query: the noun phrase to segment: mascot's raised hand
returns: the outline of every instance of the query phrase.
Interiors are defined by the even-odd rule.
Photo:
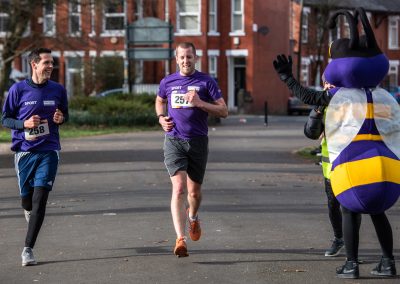
[[[273,61],[273,65],[281,80],[285,82],[287,79],[293,76],[292,71],[292,57],[290,56],[288,56],[288,58],[283,54],[279,55],[278,55],[276,60]]]

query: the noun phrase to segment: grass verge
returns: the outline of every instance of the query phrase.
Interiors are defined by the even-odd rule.
[[[122,133],[143,131],[160,130],[160,128],[158,125],[153,127],[146,126],[124,127],[126,126],[116,127],[100,127],[84,126],[80,127],[64,125],[60,127],[60,134],[61,138],[75,138],[89,136],[101,135],[117,133]],[[11,142],[11,137],[10,130],[0,127],[0,143]]]
[[[304,158],[309,159],[315,162],[319,162],[320,158],[316,156],[316,155],[311,152],[314,151],[319,147],[304,147],[306,148],[302,148],[296,151],[296,154]]]

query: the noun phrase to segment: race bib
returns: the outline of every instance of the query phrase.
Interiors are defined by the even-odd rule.
[[[47,135],[51,132],[49,132],[49,128],[48,121],[46,120],[42,120],[40,124],[37,127],[29,129],[25,129],[25,139],[28,140],[34,140],[41,136]]]
[[[173,91],[171,94],[171,104],[172,108],[186,108],[193,107],[193,104],[190,103],[184,99],[185,94],[181,94],[176,91]]]

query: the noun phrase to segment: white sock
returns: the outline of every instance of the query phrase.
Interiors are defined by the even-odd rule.
[[[190,221],[196,221],[198,219],[198,215],[194,216],[196,217],[191,217],[189,214],[189,217]]]

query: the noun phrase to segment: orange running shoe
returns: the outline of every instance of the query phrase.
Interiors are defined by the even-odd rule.
[[[185,237],[181,237],[176,239],[176,244],[174,250],[174,254],[178,257],[185,257],[189,256],[188,252],[187,251],[187,247]]]
[[[188,213],[189,227],[189,233],[191,240],[196,241],[197,241],[200,239],[201,235],[201,231],[200,222],[198,218],[196,220],[192,221],[189,216],[189,214]],[[187,212],[189,213],[189,208]]]

